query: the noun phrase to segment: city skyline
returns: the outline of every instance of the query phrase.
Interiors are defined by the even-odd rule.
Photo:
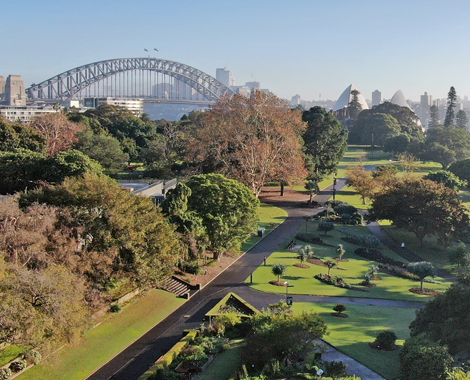
[[[45,0],[39,3],[23,0],[2,5],[4,17],[0,26],[3,52],[0,58],[0,75],[21,74],[27,87],[80,65],[113,58],[152,56],[177,61],[197,68],[215,77],[217,68],[226,68],[232,71],[236,86],[256,80],[280,97],[288,99],[297,94],[304,100],[336,100],[346,87],[353,83],[368,100],[374,90],[380,90],[384,99],[390,99],[397,90],[402,90],[406,98],[416,101],[426,92],[436,99],[446,97],[450,86],[454,86],[460,97],[470,94],[470,78],[465,67],[469,57],[466,38],[470,31],[470,2],[455,0],[447,2],[416,0],[411,3],[401,0],[391,3],[373,0],[350,1],[340,0],[330,2],[302,0],[294,4],[276,0],[217,2],[212,0],[163,2],[144,0],[130,3],[122,0],[93,2],[89,0],[70,4],[53,0]]]

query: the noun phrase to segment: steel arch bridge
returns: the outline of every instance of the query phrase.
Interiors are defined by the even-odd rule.
[[[26,91],[28,98],[32,100],[56,101],[88,97],[106,97],[143,98],[145,102],[194,103],[213,103],[226,94],[233,94],[232,90],[213,77],[193,67],[178,62],[156,58],[126,58],[106,60],[80,66],[57,75],[38,84],[33,84]]]

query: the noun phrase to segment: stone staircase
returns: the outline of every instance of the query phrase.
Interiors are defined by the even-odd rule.
[[[161,287],[161,288],[178,296],[184,298],[188,299],[196,292],[200,289],[200,285],[192,285],[183,280],[182,280],[175,276],[171,276],[165,280]]]

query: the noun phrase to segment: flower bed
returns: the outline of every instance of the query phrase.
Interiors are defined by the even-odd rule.
[[[333,276],[320,273],[320,274],[315,275],[314,277],[324,283],[338,287],[347,289],[360,291],[364,292],[368,292],[367,291],[366,289],[362,289],[351,285],[345,282],[344,281],[341,277]]]

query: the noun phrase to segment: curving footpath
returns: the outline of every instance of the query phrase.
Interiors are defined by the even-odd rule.
[[[243,255],[211,282],[173,313],[87,378],[87,380],[137,380],[161,355],[165,353],[179,340],[184,329],[199,328],[203,321],[205,314],[224,296],[229,292],[235,292],[254,306],[261,309],[280,300],[282,295],[256,292],[244,283],[251,273],[263,263],[263,259],[273,253],[292,236],[304,222],[304,217],[317,213],[320,209],[305,208],[299,207],[298,202],[307,200],[309,195],[301,195],[306,198],[299,199],[298,194],[292,198],[287,192],[285,197],[280,197],[268,188],[268,192],[262,197],[263,202],[272,203],[288,211],[288,218],[280,225]],[[331,297],[296,295],[296,302],[309,302],[354,304],[416,308],[422,307],[422,303],[414,302],[343,297]],[[379,380],[383,378],[363,365],[328,345],[328,352],[322,356],[328,360],[340,360],[348,365],[348,372],[359,376],[364,380]],[[332,185],[322,191],[314,197],[315,201],[322,204],[332,196]],[[336,186],[336,191],[344,187],[344,180],[339,180]]]

